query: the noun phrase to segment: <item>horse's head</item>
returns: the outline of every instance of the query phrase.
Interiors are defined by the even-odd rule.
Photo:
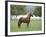
[[[28,15],[29,17],[33,16],[33,14],[29,13]]]

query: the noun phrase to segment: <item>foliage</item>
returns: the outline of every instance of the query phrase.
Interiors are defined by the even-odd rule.
[[[29,11],[27,10],[26,5],[11,5],[10,11],[11,11],[11,15],[20,15],[21,14],[23,15],[23,14],[26,14]],[[42,9],[41,9],[41,6],[35,6],[35,10],[33,11],[33,13],[35,16],[40,16],[41,17],[42,14],[42,11],[41,11]],[[33,9],[34,9],[34,8]]]
[[[42,11],[41,6],[36,6],[35,10],[34,11],[34,15],[42,17],[41,16],[42,12],[41,9]]]
[[[11,15],[16,15],[23,14],[27,13],[25,11],[25,6],[23,5],[11,5]]]

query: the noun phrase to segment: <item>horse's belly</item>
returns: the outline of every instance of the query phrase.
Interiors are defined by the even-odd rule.
[[[26,19],[21,21],[24,23],[26,23],[30,21],[29,18],[27,21]]]

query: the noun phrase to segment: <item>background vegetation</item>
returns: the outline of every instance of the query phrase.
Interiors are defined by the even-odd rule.
[[[33,15],[38,16],[42,17],[41,16],[42,11],[40,10],[42,10],[41,6],[33,6],[33,8],[28,8],[30,9],[26,8],[28,6],[24,5],[11,5],[11,15],[18,15],[22,14],[23,15],[27,13],[27,10],[31,10],[29,11],[30,13],[32,9],[35,9],[31,12],[33,12]]]
[[[18,21],[16,19],[15,21],[11,20],[10,27],[10,31],[13,32],[19,32],[30,31],[41,31],[42,29],[42,23],[41,19],[39,20],[31,20],[29,24],[29,28],[27,28],[27,23],[22,23],[20,28],[19,29],[17,23],[18,25]]]
[[[41,9],[42,11],[41,6],[37,6],[35,9],[33,14],[36,16],[37,16],[41,17],[42,13]]]
[[[25,7],[27,6],[19,5],[11,5],[11,15],[16,15],[25,14],[26,12],[25,11]]]

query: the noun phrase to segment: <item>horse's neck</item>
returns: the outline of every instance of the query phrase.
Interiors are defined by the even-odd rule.
[[[28,16],[26,17],[30,19],[30,16]]]

